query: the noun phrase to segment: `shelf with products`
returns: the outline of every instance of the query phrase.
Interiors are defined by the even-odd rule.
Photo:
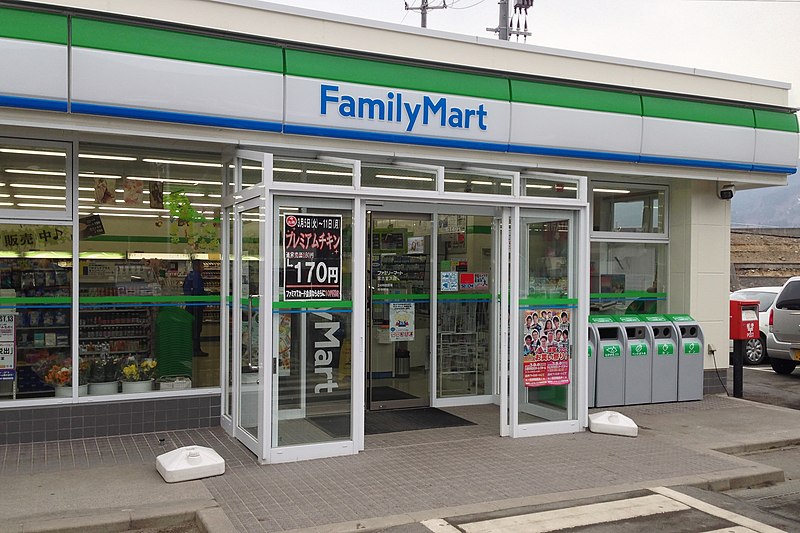
[[[443,395],[454,395],[477,394],[481,374],[489,368],[488,309],[488,304],[482,302],[466,301],[464,302],[449,302],[439,306],[438,315],[438,340],[437,349],[439,372],[439,389]]]

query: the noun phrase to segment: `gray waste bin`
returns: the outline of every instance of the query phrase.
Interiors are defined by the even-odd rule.
[[[591,323],[588,329],[588,407],[591,408],[595,406],[596,383],[597,339],[597,331]]]
[[[678,367],[678,349],[679,339],[678,332],[674,324],[665,315],[642,315],[643,322],[647,325],[646,337],[648,342],[652,349],[652,377],[651,381],[652,395],[652,403],[671,402],[677,401]]]
[[[646,325],[638,315],[623,315],[616,317],[625,330],[625,386],[624,391],[625,405],[648,404],[652,402],[652,349],[648,342]]]
[[[704,349],[704,337],[701,327],[691,316],[683,314],[666,315],[675,324],[679,334],[678,381],[678,401],[702,400],[703,395]]]
[[[622,327],[611,316],[593,315],[590,319],[590,323],[597,331],[596,373],[595,406],[600,407],[624,405],[625,365],[625,360],[623,356],[624,334]]]

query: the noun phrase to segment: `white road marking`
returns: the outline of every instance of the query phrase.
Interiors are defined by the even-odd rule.
[[[655,494],[653,495],[554,510],[489,520],[460,525],[461,529],[468,533],[494,533],[498,532],[509,533],[517,532],[524,533],[539,533],[622,520],[644,516],[687,510],[688,506],[672,498]]]
[[[749,369],[747,370],[752,370],[764,372],[768,372],[772,373],[774,372],[772,368],[770,367],[761,367],[745,366],[744,368]]]
[[[774,527],[717,507],[705,502],[665,487],[658,487],[649,490],[668,497],[692,507],[707,514],[721,518],[760,533],[787,533],[782,530]]]
[[[453,526],[443,519],[431,519],[420,522],[421,524],[431,531],[435,533],[462,533],[458,529]]]
[[[705,533],[756,533],[755,531],[745,527],[741,526],[732,526],[734,527],[720,529],[704,532]]]

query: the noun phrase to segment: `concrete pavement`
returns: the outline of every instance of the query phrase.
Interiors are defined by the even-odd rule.
[[[515,439],[497,437],[496,408],[490,405],[447,410],[479,423],[474,426],[368,436],[365,450],[360,455],[260,467],[243,447],[226,436],[219,428],[0,447],[0,517],[0,531],[53,531],[55,526],[78,525],[83,533],[101,517],[115,517],[115,527],[151,527],[199,512],[210,531],[249,531],[313,530],[329,532],[385,528],[445,516],[467,515],[662,486],[691,485],[717,490],[783,481],[783,470],[730,454],[800,443],[800,411],[711,395],[703,401],[617,408],[640,425],[640,437],[630,438],[587,433]],[[166,485],[154,470],[155,455],[191,443],[212,446],[227,459],[226,475],[177,485]]]

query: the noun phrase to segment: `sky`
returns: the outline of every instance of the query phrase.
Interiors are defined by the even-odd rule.
[[[800,108],[800,62],[797,58],[800,45],[800,1],[786,0],[536,0],[528,12],[529,44],[682,66],[789,82],[793,85],[789,105]],[[428,28],[473,36],[496,38],[487,28],[498,26],[498,0],[447,0],[448,8],[428,12]],[[420,25],[420,12],[405,11],[403,0],[271,0],[271,2],[416,27]],[[422,0],[407,0],[410,6],[419,6]],[[429,0],[431,6],[441,5],[442,0]]]

